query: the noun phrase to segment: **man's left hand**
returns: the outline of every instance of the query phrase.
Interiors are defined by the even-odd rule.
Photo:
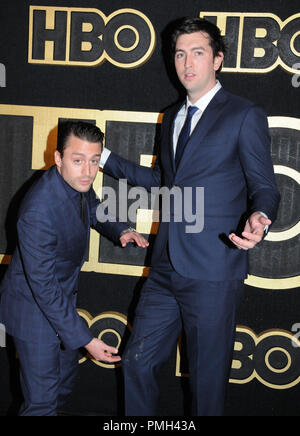
[[[237,246],[238,249],[248,250],[254,248],[258,243],[262,241],[264,235],[265,227],[272,224],[271,220],[270,220],[265,217],[259,212],[254,212],[248,220],[242,233],[242,238],[238,237],[236,234],[232,233],[229,236],[229,238],[233,244]]]

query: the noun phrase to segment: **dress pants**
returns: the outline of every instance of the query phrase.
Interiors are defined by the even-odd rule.
[[[20,370],[20,381],[23,394],[24,400],[19,412],[19,416],[57,416],[57,410],[64,405],[74,386],[76,380],[78,365],[78,351],[63,349],[59,343],[55,344],[33,343],[14,338],[17,353],[19,358]]]
[[[190,385],[193,398],[192,416],[223,416],[226,390],[230,373],[234,345],[236,322],[236,312],[243,293],[243,280],[220,282],[205,281],[186,278],[181,276],[172,268],[166,248],[157,267],[153,267],[141,293],[132,333],[122,358],[125,384],[125,404],[127,416],[156,416],[158,412],[159,387],[157,381],[157,374],[162,364],[166,362],[175,346],[183,326],[187,341],[187,351],[189,363]]]

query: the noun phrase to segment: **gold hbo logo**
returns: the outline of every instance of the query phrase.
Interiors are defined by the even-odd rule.
[[[107,17],[99,9],[81,8],[30,6],[29,21],[29,42],[28,63],[80,66],[98,66],[106,60],[121,68],[133,68],[138,67],[148,61],[154,51],[156,40],[155,32],[151,22],[143,13],[132,9],[125,9],[117,10]]]
[[[225,58],[223,72],[230,72],[253,73],[267,73],[280,66],[285,70],[293,74],[300,73],[296,64],[300,62],[300,15],[299,13],[289,17],[283,21],[277,16],[271,13],[205,12],[201,12],[200,17],[205,18],[214,23],[220,28],[223,35],[225,36],[228,49],[228,53]]]

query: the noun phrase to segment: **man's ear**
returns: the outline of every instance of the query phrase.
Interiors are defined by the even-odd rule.
[[[60,168],[62,164],[62,160],[60,152],[56,150],[54,154],[55,163],[58,168]]]
[[[222,64],[224,60],[224,53],[222,52],[218,52],[217,56],[215,56],[214,61],[214,67],[215,71],[218,71]]]

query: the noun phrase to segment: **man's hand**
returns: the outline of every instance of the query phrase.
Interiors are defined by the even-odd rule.
[[[130,232],[127,232],[123,234],[120,238],[121,244],[123,248],[129,243],[136,243],[137,245],[138,246],[144,248],[148,247],[149,245],[148,241],[141,235],[138,233],[134,231]]]
[[[85,346],[86,350],[88,351],[92,358],[98,361],[108,362],[109,363],[113,363],[121,361],[121,357],[119,356],[113,356],[113,355],[118,353],[118,350],[116,348],[108,346],[102,341],[96,338],[94,338],[90,343]]]
[[[246,224],[244,230],[242,234],[243,238],[238,237],[236,234],[232,233],[229,236],[229,238],[233,244],[235,244],[239,249],[248,250],[254,248],[262,239],[264,234],[264,230],[266,226],[270,226],[272,224],[271,220],[270,220],[265,217],[259,212],[256,212],[251,215]]]

